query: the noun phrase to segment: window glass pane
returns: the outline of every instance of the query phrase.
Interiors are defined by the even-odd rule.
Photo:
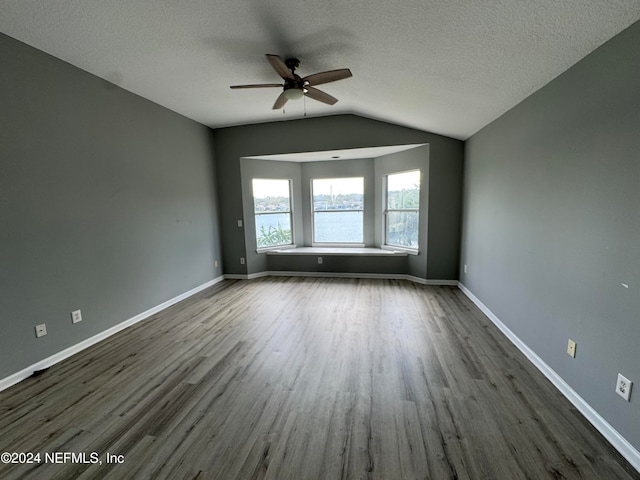
[[[418,249],[420,192],[420,170],[391,174],[387,176],[385,228],[386,238],[385,243],[388,245],[399,246],[412,249]]]
[[[278,213],[274,214],[256,214],[256,224],[257,246],[263,247],[292,244],[291,227],[291,217],[289,213]]]
[[[330,212],[314,212],[314,242],[321,243],[363,243],[363,211],[340,212],[335,210]]]
[[[412,211],[392,211],[387,213],[386,217],[387,227],[387,237],[386,244],[391,245],[399,246],[418,249],[418,220],[419,216],[418,212]]]
[[[387,180],[387,209],[419,209],[420,170],[396,174],[388,175]]]
[[[313,243],[363,243],[363,207],[364,177],[355,178],[317,179],[312,179],[313,208],[314,212],[313,221]]]
[[[292,244],[290,189],[290,181],[279,179],[252,179],[253,191],[257,248]]]
[[[313,191],[313,207],[314,211],[323,210],[363,210],[363,186],[364,182],[362,177],[357,178],[319,179],[313,179],[312,187]]]
[[[277,212],[286,212],[290,211],[290,189],[289,180],[269,179],[253,179],[254,212],[256,213],[272,211]]]

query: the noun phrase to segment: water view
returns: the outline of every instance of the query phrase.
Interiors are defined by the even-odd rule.
[[[315,242],[346,243],[363,243],[363,212],[317,212],[314,214],[315,220]],[[258,241],[270,232],[283,231],[291,231],[290,218],[288,213],[276,213],[270,214],[256,215],[256,227],[258,234]]]

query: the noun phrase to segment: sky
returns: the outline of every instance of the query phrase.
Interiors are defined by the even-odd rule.
[[[252,185],[254,198],[277,197],[288,197],[290,193],[290,180],[270,179],[253,179]]]
[[[327,195],[331,194],[335,195],[357,193],[363,194],[364,185],[364,181],[363,177],[355,177],[353,178],[318,179],[313,179],[312,186],[314,195]]]

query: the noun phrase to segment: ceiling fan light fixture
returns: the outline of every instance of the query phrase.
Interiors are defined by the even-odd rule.
[[[289,100],[296,100],[302,98],[304,94],[303,90],[298,88],[289,88],[284,91],[284,93],[285,97]]]

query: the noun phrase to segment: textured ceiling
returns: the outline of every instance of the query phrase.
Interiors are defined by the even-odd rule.
[[[308,116],[353,113],[462,139],[467,138],[640,18],[640,0],[400,0],[396,2],[377,0],[326,1],[290,0],[190,0],[0,0],[0,31],[199,122],[214,127],[300,118],[306,109]],[[275,82],[279,79],[264,58],[265,53],[299,57],[301,64],[298,72],[302,76],[324,70],[349,67],[355,77],[320,87],[341,101],[331,107],[308,99],[287,103],[286,113],[270,110],[279,93],[278,89],[230,90],[229,84]]]

